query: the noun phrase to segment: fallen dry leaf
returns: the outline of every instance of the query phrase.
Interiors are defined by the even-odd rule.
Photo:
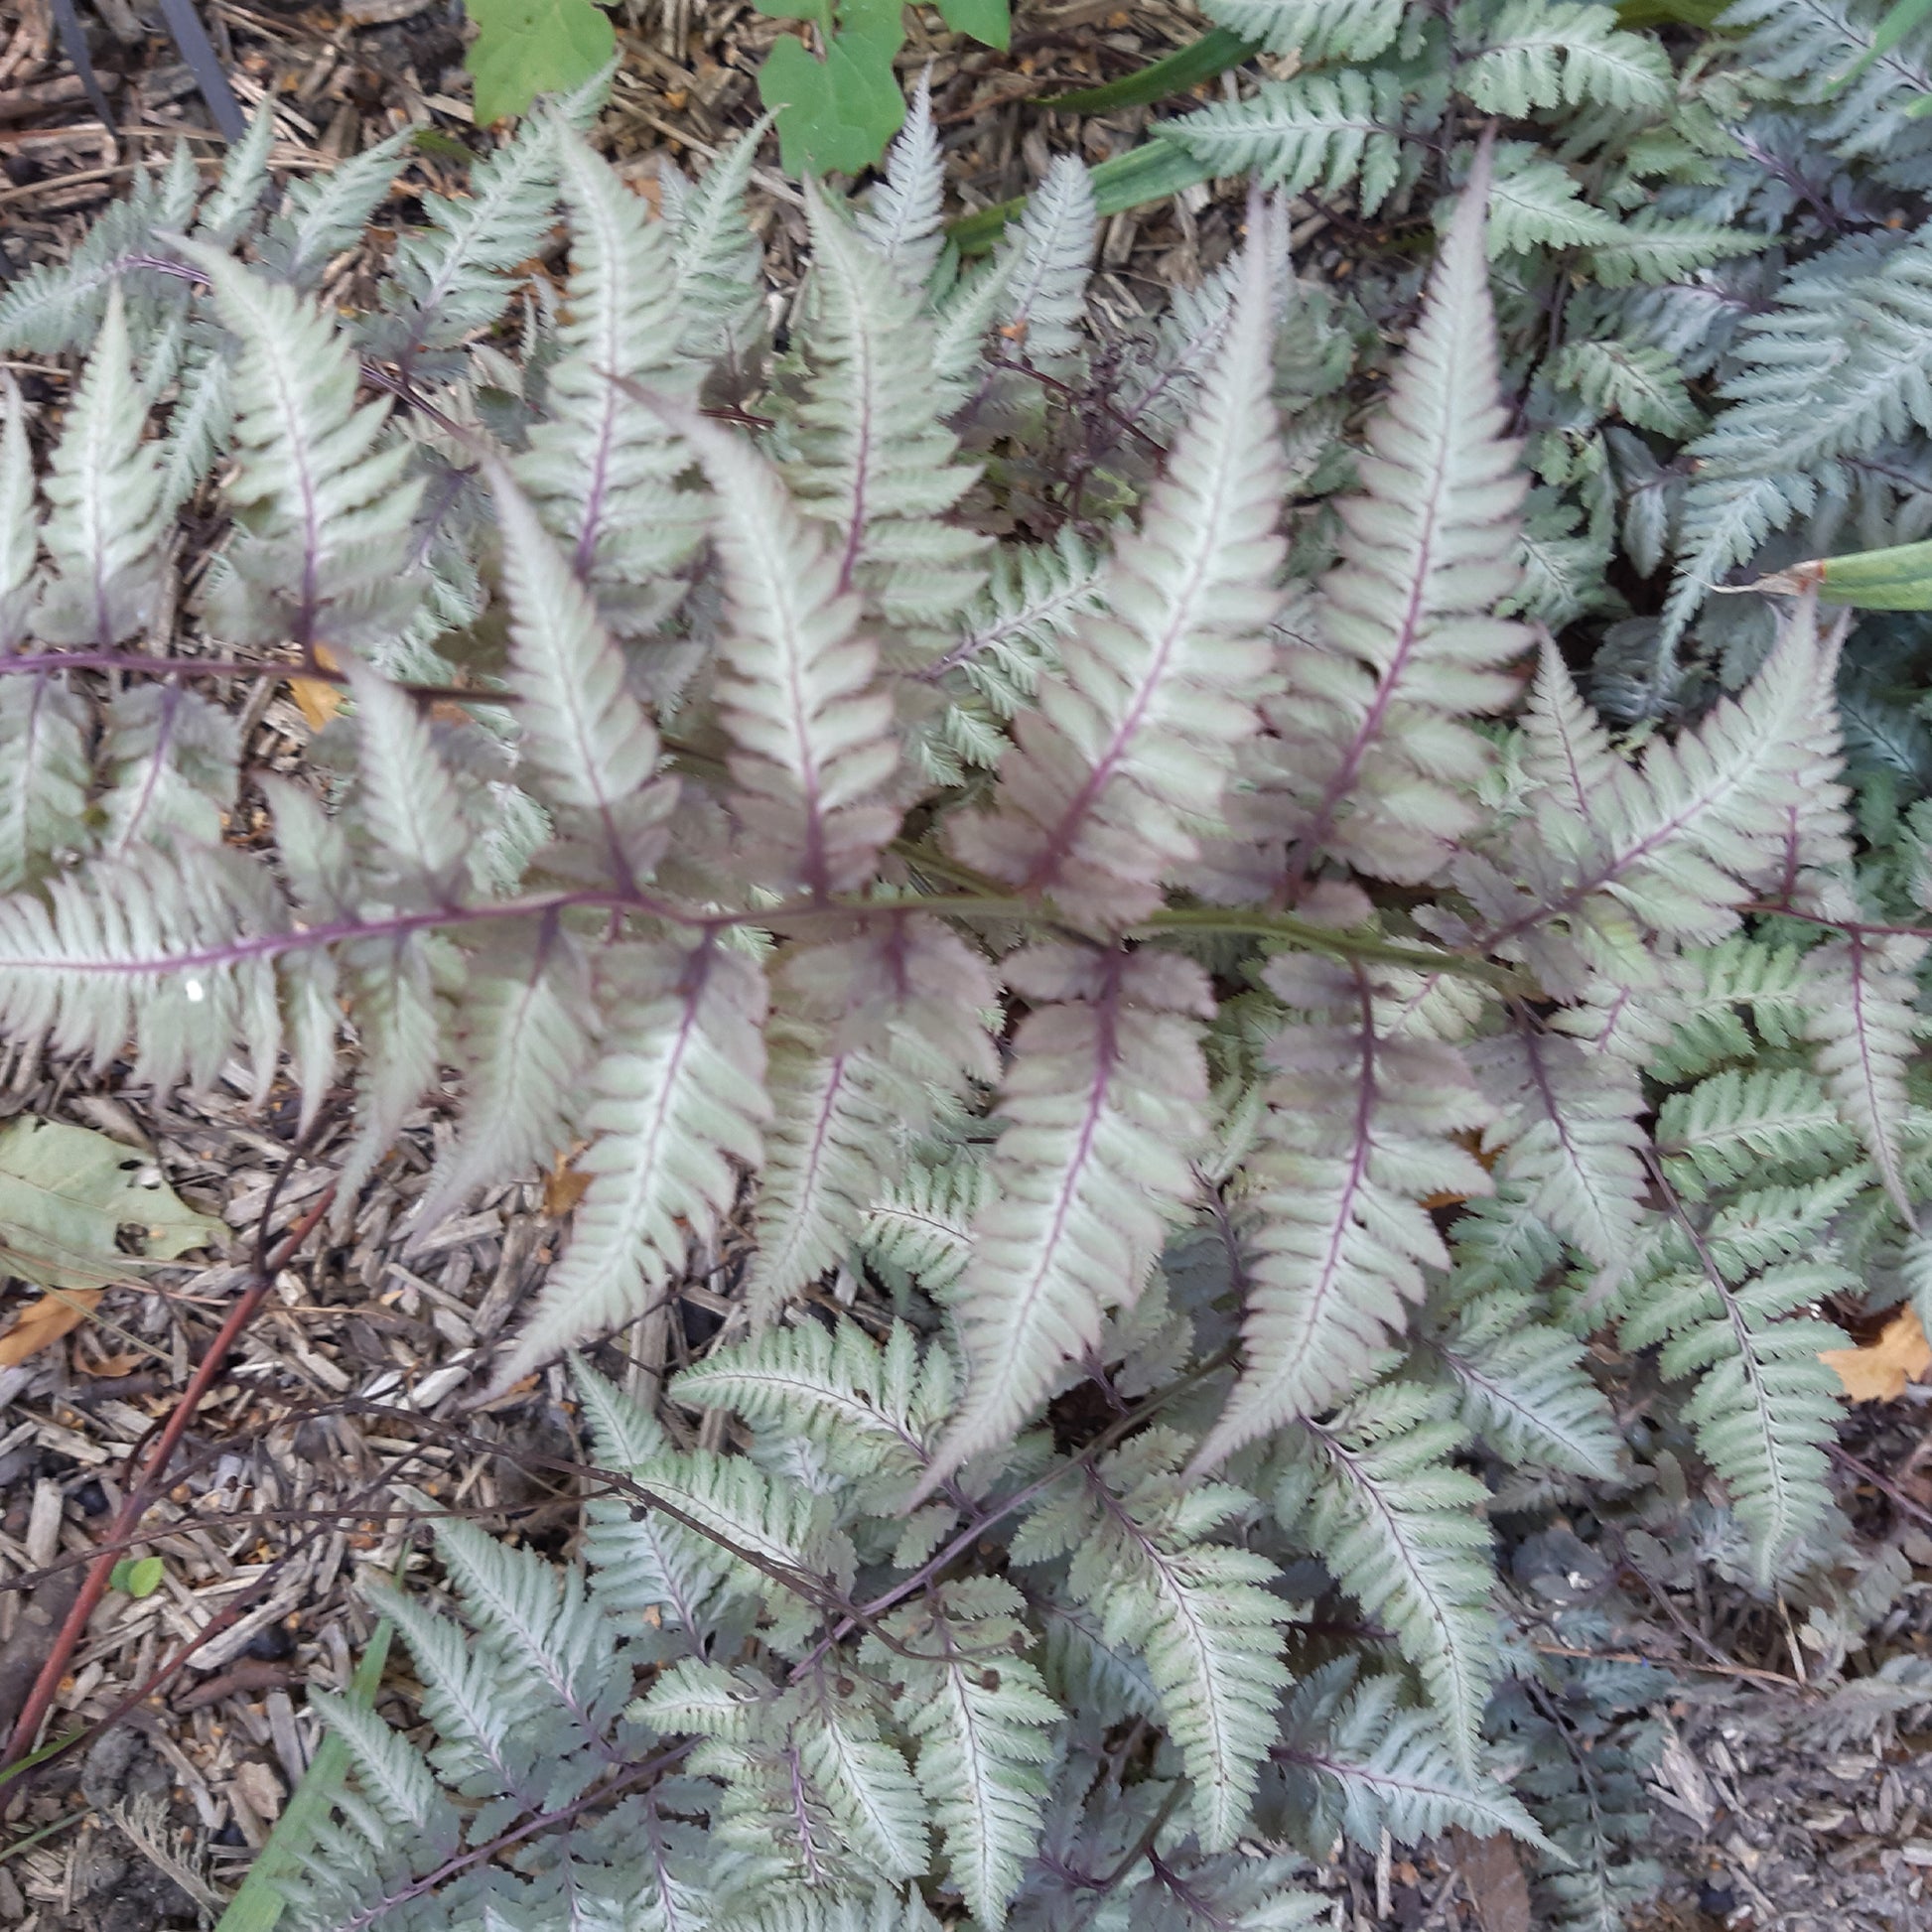
[[[545,1178],[543,1189],[543,1212],[553,1218],[561,1218],[570,1213],[581,1200],[589,1184],[590,1176],[575,1170],[570,1164],[581,1147],[568,1154],[560,1154]]]
[[[1482,1932],[1532,1932],[1533,1922],[1528,1886],[1515,1846],[1507,1836],[1477,1838],[1456,1826],[1449,1832],[1463,1883],[1469,1892]]]
[[[338,715],[344,701],[342,687],[326,680],[294,676],[289,681],[291,694],[311,730],[320,731]],[[340,667],[325,645],[315,647],[315,661],[325,669],[335,670]]]
[[[97,1289],[83,1289],[46,1295],[29,1305],[6,1334],[0,1334],[0,1368],[15,1367],[77,1327],[98,1304],[104,1291]]]
[[[1908,1382],[1921,1380],[1932,1367],[1932,1350],[1915,1311],[1907,1308],[1889,1321],[1872,1344],[1841,1350],[1821,1351],[1820,1359],[1835,1369],[1849,1397],[1855,1401],[1890,1401],[1902,1395]]]

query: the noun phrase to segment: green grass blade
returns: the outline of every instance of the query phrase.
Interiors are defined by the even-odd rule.
[[[1035,104],[1049,108],[1086,113],[1103,113],[1127,107],[1149,104],[1212,78],[1250,59],[1258,46],[1225,28],[1215,28],[1195,42],[1114,81],[1037,100]]]
[[[1859,59],[1830,78],[1825,90],[1827,96],[1837,92],[1863,73],[1932,15],[1932,0],[1897,0],[1876,28],[1871,46]]]
[[[313,1840],[348,1770],[348,1753],[334,1731],[324,1735],[308,1768],[239,1888],[223,1912],[214,1932],[273,1932],[286,1902],[274,1880],[297,1869],[302,1852]],[[348,1694],[349,1703],[365,1708],[372,1706],[381,1678],[392,1634],[392,1625],[385,1619],[378,1623],[354,1672]]]

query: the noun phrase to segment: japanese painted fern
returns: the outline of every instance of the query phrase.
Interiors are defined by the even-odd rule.
[[[1639,282],[1686,233],[1584,210],[1510,147],[1474,154],[1398,370],[1331,508],[1304,446],[1334,441],[1345,344],[1256,202],[1245,251],[1158,329],[1114,339],[1084,311],[1093,197],[1066,161],[990,266],[965,277],[939,240],[931,127],[917,115],[870,207],[812,192],[813,262],[784,356],[763,356],[744,290],[743,150],[653,220],[561,114],[534,120],[398,250],[375,315],[347,325],[314,294],[324,261],[379,197],[388,163],[299,191],[261,232],[196,218],[184,178],[144,187],[74,258],[0,304],[10,346],[91,345],[49,452],[16,394],[0,442],[0,1018],[13,1041],[154,1081],[294,1083],[341,1171],[344,1209],[428,1100],[457,1124],[419,1199],[417,1232],[571,1153],[587,1183],[564,1251],[488,1377],[496,1390],[665,1311],[714,1266],[742,1311],[650,1411],[572,1361],[600,1471],[578,1567],[450,1527],[439,1544],[459,1615],[383,1593],[414,1658],[428,1747],[334,1704],[357,1776],[291,1902],[301,1927],[859,1927],[1301,1925],[1334,1840],[1514,1832],[1546,1862],[1555,1923],[1590,1920],[1576,1794],[1547,1762],[1510,1788],[1522,1736],[1565,1728],[1548,1662],[1505,1646],[1490,1495],[1641,1486],[1700,1462],[1746,1582],[1794,1587],[1842,1534],[1824,1475],[1836,1405],[1827,1316],[1923,1196],[1929,1141],[1910,1092],[1914,948],[1854,858],[1833,695],[1841,638],[1800,606],[1735,697],[1632,750],[1520,621],[1536,518],[1490,295],[1490,259],[1567,234],[1607,288]],[[1455,84],[1483,112],[1667,114],[1661,58],[1588,7],[1461,9]],[[1102,359],[1166,447],[1119,526],[1021,542],[1002,505]],[[336,679],[347,701],[298,777],[260,776],[208,680]],[[1357,62],[1416,32],[1396,7],[1227,7],[1231,24]],[[1381,132],[1266,174],[1395,194],[1415,162]],[[187,621],[170,632],[173,516],[191,496],[231,531]],[[1660,422],[1668,375],[1636,353],[1569,373],[1589,408]],[[573,252],[562,308],[514,317],[516,264],[561,207]],[[1386,83],[1315,64],[1265,114],[1377,113]],[[1620,1376],[1648,1423],[1627,1445],[1601,1384]],[[1247,108],[1194,138],[1260,140]]]

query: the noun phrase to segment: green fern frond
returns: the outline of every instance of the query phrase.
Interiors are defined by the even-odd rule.
[[[1288,1606],[1268,1588],[1280,1574],[1265,1556],[1210,1538],[1253,1510],[1254,1498],[1230,1484],[1183,1482],[1176,1473],[1188,1452],[1187,1439],[1156,1427],[1092,1466],[1081,1488],[1043,1506],[1020,1526],[1013,1543],[1014,1561],[1032,1565],[1071,1552],[1065,1590],[1098,1616],[1103,1642],[1140,1652],[1193,1788],[1193,1825],[1204,1850],[1226,1849],[1242,1832],[1275,1729],[1276,1706],[1289,1675],[1278,1654]]]
[[[1163,132],[1215,174],[1252,174],[1263,186],[1291,196],[1313,190],[1329,196],[1351,190],[1366,215],[1375,213],[1416,170],[1409,136],[1429,132],[1409,104],[1402,78],[1384,69],[1349,68],[1305,71],[1285,80],[1265,81],[1248,100],[1200,109],[1165,125]]]
[[[1659,110],[1669,105],[1675,88],[1669,55],[1657,42],[1619,28],[1612,7],[1562,0],[1553,6],[1542,0],[1509,0],[1481,30],[1478,44],[1456,72],[1456,85],[1478,110],[1511,119],[1525,118],[1532,110],[1594,104],[1627,112]]]
[[[1494,1584],[1484,1486],[1449,1460],[1464,1440],[1460,1428],[1443,1418],[1437,1392],[1398,1381],[1381,1383],[1323,1423],[1306,1422],[1283,1442],[1284,1464],[1273,1503],[1280,1522],[1303,1547],[1317,1555],[1368,1616],[1385,1622],[1419,1676],[1444,1728],[1453,1758],[1466,1777],[1475,1775],[1479,1727],[1496,1665],[1489,1597]]]
[[[1011,1584],[988,1576],[941,1583],[918,1604],[894,1614],[887,1632],[898,1650],[870,1639],[865,1649],[874,1669],[896,1681],[895,1714],[916,1747],[916,1772],[941,1838],[948,1880],[983,1925],[999,1926],[1038,1838],[1046,1780],[1042,1768],[1053,1752],[1047,1733],[1063,1717],[1019,1646],[1024,1641],[1023,1600]]]
[[[1465,1769],[1442,1746],[1428,1713],[1406,1702],[1406,1687],[1396,1674],[1383,1672],[1358,1679],[1352,1658],[1325,1664],[1295,1688],[1284,1715],[1281,1741],[1270,1754],[1285,1776],[1286,1814],[1309,1857],[1327,1858],[1339,1834],[1366,1849],[1378,1850],[1384,1833],[1406,1846],[1441,1837],[1451,1825],[1479,1839],[1505,1833],[1532,1843],[1547,1842],[1522,1804],[1500,1784]]]

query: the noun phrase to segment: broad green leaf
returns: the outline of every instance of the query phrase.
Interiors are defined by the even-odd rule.
[[[146,1262],[169,1260],[221,1239],[224,1224],[190,1207],[153,1173],[152,1164],[139,1152],[94,1131],[24,1116],[0,1132],[0,1267],[15,1276],[50,1288],[88,1289],[120,1282]],[[129,1225],[140,1230],[142,1246],[138,1257],[117,1247],[118,1230]]]
[[[590,0],[466,0],[467,10],[480,31],[464,63],[475,82],[475,116],[481,126],[524,112],[539,93],[568,92],[584,84],[611,60],[617,42],[610,17]]]
[[[904,118],[904,101],[892,64],[905,38],[900,0],[849,0],[840,8],[838,30],[827,36],[824,59],[813,55],[801,40],[788,37],[775,42],[758,75],[760,100],[775,114],[783,167],[789,172],[857,174],[876,163]]]
[[[965,34],[988,46],[1004,51],[1010,46],[1011,18],[1008,0],[936,0],[937,9],[948,28],[957,33]]]

